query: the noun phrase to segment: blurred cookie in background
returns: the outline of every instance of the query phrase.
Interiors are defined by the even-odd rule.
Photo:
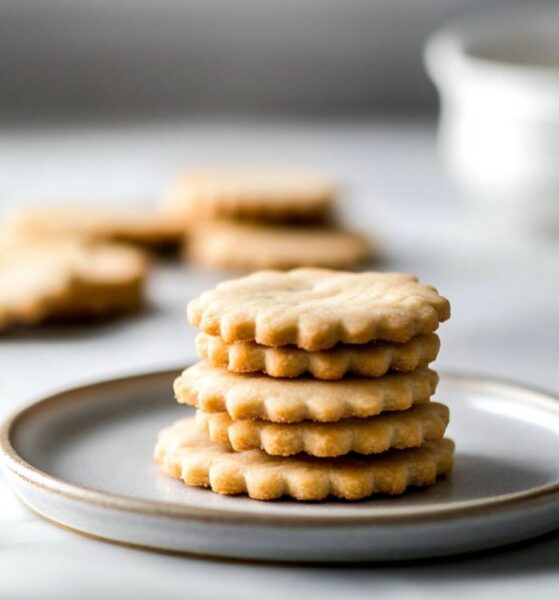
[[[300,167],[245,166],[234,167],[210,167],[185,173],[176,179],[164,200],[163,211],[183,222],[186,230],[184,257],[201,267],[220,270],[286,269],[307,266],[347,269],[377,256],[376,247],[359,234],[337,225],[334,216],[340,188],[330,178],[313,170]]]
[[[265,222],[320,222],[327,218],[337,195],[337,186],[325,176],[312,170],[299,167],[244,165],[227,167],[210,167],[187,172],[177,177],[164,198],[164,211],[180,219],[189,225],[196,224],[203,220],[224,219]]]
[[[143,305],[143,289],[148,267],[145,253],[135,248],[112,243],[99,243],[79,241],[56,241],[52,240],[22,241],[8,235],[0,238],[0,332],[17,325],[33,325],[48,321],[79,321],[105,318],[137,311]]]
[[[307,266],[331,268],[349,268],[376,256],[376,249],[360,234],[332,226],[317,226],[273,225],[249,223],[221,222],[205,224],[191,230],[190,236],[185,248],[185,257],[197,265],[213,269],[255,270],[262,269],[289,269],[299,266]]]
[[[5,221],[4,229],[16,236],[34,239],[51,238],[62,240],[74,238],[97,241],[116,241],[129,243],[152,249],[168,249],[176,246],[185,233],[183,225],[169,215],[155,210],[134,208],[118,208],[98,206],[87,204],[70,204],[66,205],[45,205],[27,209],[13,215]]]

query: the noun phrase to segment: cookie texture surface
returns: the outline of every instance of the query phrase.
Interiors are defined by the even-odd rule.
[[[450,418],[447,406],[434,402],[413,407],[406,411],[387,413],[364,419],[347,419],[332,423],[319,423],[308,421],[289,424],[278,424],[260,420],[246,420],[234,421],[225,413],[205,413],[198,411],[196,416],[198,423],[206,429],[211,440],[220,444],[230,444],[234,451],[261,449],[270,455],[285,456],[303,453],[319,457],[333,457],[345,455],[351,452],[367,455],[381,453],[391,449],[401,449],[417,447],[428,441],[436,441],[442,439]]]
[[[90,244],[71,242],[60,243],[50,242],[18,243],[12,242],[0,244],[0,330],[19,324],[28,325],[47,320],[67,320],[95,318],[136,310],[141,305],[143,283],[148,269],[144,255],[136,249],[112,244]]]
[[[72,205],[54,205],[31,208],[14,215],[8,220],[6,227],[15,233],[35,240],[39,238],[54,238],[63,239],[74,238],[98,241],[119,241],[148,246],[164,246],[178,242],[184,234],[184,227],[165,214],[145,209],[127,209],[76,204]]]
[[[375,253],[372,245],[360,234],[333,227],[305,227],[231,223],[214,223],[194,230],[187,246],[187,258],[201,266],[216,269],[254,270],[259,269],[287,269],[304,266],[338,268],[348,268],[373,257]]]
[[[296,377],[307,373],[316,379],[329,380],[339,379],[348,374],[370,377],[379,377],[390,371],[408,372],[426,366],[436,359],[441,343],[436,333],[419,335],[404,343],[376,342],[359,345],[339,345],[325,351],[309,352],[293,346],[272,347],[260,345],[250,341],[225,342],[221,338],[200,332],[196,339],[196,348],[199,357],[215,367],[222,367],[237,373],[263,372],[272,377]]]
[[[450,317],[450,305],[447,299],[439,295],[433,287],[419,283],[416,277],[407,274],[373,272],[353,273],[319,269],[306,268],[287,271],[262,271],[234,280],[224,282],[189,303],[187,312],[190,323],[210,335],[218,336],[227,342],[250,340],[268,346],[295,345],[311,352],[331,348],[337,343],[362,344],[378,340],[405,342],[417,335],[433,332],[440,323]]]
[[[205,412],[227,412],[232,419],[260,419],[281,423],[293,423],[305,420],[331,422],[354,417],[362,418],[373,416],[386,411],[404,411],[416,404],[426,403],[435,391],[438,380],[437,373],[428,369],[421,369],[408,373],[388,374],[378,379],[350,378],[327,382],[308,378],[292,379],[275,379],[259,374],[237,374],[221,368],[212,367],[203,361],[185,370],[175,381],[174,390],[177,402],[195,406]]]
[[[324,459],[305,455],[286,457],[270,456],[260,450],[234,452],[230,446],[212,443],[193,417],[181,420],[161,432],[155,451],[155,459],[171,477],[183,480],[186,485],[208,487],[220,494],[247,494],[253,499],[269,500],[287,496],[300,500],[321,500],[330,496],[351,500],[357,500],[376,494],[402,494],[408,487],[433,485],[438,477],[446,475],[452,470],[454,444],[446,439],[436,442],[428,442],[421,447],[404,450],[394,450],[381,454],[366,457],[354,454],[339,458]]]
[[[328,213],[337,193],[336,186],[324,176],[309,170],[296,167],[284,167],[239,165],[227,167],[218,167],[194,170],[184,174],[176,179],[164,199],[164,208],[169,213],[175,215],[187,223],[191,223],[220,218],[274,222],[291,221],[313,221],[322,220]]]

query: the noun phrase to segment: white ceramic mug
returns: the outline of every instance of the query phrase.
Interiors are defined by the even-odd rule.
[[[448,27],[431,36],[426,46],[425,61],[427,69],[439,91],[441,99],[439,141],[442,154],[452,173],[472,196],[481,200],[488,213],[497,214],[502,220],[552,229],[559,228],[559,10],[539,10],[478,18]]]

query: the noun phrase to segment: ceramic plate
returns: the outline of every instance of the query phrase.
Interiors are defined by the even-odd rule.
[[[162,475],[151,457],[157,431],[192,410],[174,403],[171,390],[176,370],[128,377],[89,385],[50,396],[18,412],[3,425],[0,443],[6,470],[18,495],[34,511],[56,523],[101,539],[158,549],[235,558],[288,561],[351,561],[425,558],[485,549],[529,538],[559,528],[559,402],[546,393],[484,378],[443,373],[436,397],[449,405],[452,414],[449,434],[458,444],[454,475],[431,489],[412,491],[400,497],[354,502],[297,503],[292,501],[257,502],[243,497],[223,497],[206,490],[189,488]]]

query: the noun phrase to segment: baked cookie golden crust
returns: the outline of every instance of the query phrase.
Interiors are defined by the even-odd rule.
[[[189,303],[187,312],[190,323],[210,335],[221,337],[226,342],[249,340],[265,346],[280,346],[290,344],[309,351],[326,350],[338,343],[361,344],[381,340],[403,343],[418,335],[434,332],[441,321],[450,318],[450,305],[447,299],[439,295],[435,288],[419,283],[416,277],[407,274],[374,272],[352,273],[321,269],[304,268],[287,271],[261,271],[239,279],[224,282]]]
[[[322,500],[330,496],[351,500],[357,500],[377,494],[399,495],[411,486],[428,486],[436,483],[437,478],[449,474],[452,469],[454,444],[450,440],[444,439],[437,442],[429,442],[418,448],[389,451],[385,453],[366,457],[353,454],[343,457],[327,459],[301,455],[289,457],[270,456],[260,450],[234,452],[229,445],[214,444],[192,418],[179,421],[161,432],[155,451],[155,460],[162,466],[165,473],[191,486],[208,487],[220,494],[248,494],[252,499],[268,500],[289,496],[298,500]]]
[[[205,412],[227,412],[232,419],[260,419],[280,423],[292,423],[308,420],[331,422],[354,417],[361,418],[370,417],[386,411],[406,410],[416,404],[426,403],[435,392],[438,380],[437,373],[428,369],[419,369],[410,373],[389,374],[377,379],[349,378],[328,382],[308,378],[290,379],[275,379],[259,374],[237,374],[221,368],[212,367],[203,361],[185,370],[175,381],[174,390],[177,402],[195,406]]]
[[[214,269],[250,270],[263,269],[289,269],[302,266],[336,268],[350,268],[368,259],[374,258],[375,252],[373,246],[360,234],[333,227],[305,227],[234,223],[212,223],[192,231],[187,245],[186,257],[194,263],[203,267]]]
[[[41,238],[53,238],[61,240],[74,238],[97,241],[121,241],[149,247],[162,247],[178,243],[184,235],[185,227],[168,215],[146,209],[127,209],[77,204],[73,205],[54,205],[31,208],[14,215],[6,222],[6,228],[15,234],[34,240]]]
[[[111,244],[101,244],[70,242],[44,242],[26,243],[8,242],[0,243],[0,330],[16,325],[29,325],[48,320],[70,320],[96,318],[133,311],[141,306],[143,285],[147,270],[147,264],[144,254],[133,248]]]
[[[323,220],[328,214],[337,194],[337,188],[331,181],[316,172],[296,167],[246,166],[217,167],[193,170],[178,177],[172,185],[164,199],[164,210],[188,224],[198,223],[204,220],[226,219],[251,220],[271,222],[310,221],[314,222]]]
[[[406,411],[386,413],[366,419],[347,419],[332,423],[318,423],[310,421],[288,424],[278,424],[260,420],[232,420],[227,413],[205,413],[198,411],[196,416],[198,423],[208,431],[209,438],[214,442],[221,444],[230,444],[234,451],[261,449],[269,455],[286,456],[303,453],[319,457],[333,457],[345,455],[351,452],[367,455],[381,453],[391,449],[402,449],[421,446],[425,442],[441,440],[449,421],[449,412],[447,406],[434,402],[413,407]]]
[[[390,371],[408,372],[426,366],[436,359],[440,346],[439,337],[434,333],[415,336],[410,340],[401,344],[388,342],[375,342],[359,345],[338,345],[328,350],[313,352],[309,352],[293,346],[272,347],[260,345],[249,341],[225,342],[221,338],[200,332],[196,339],[196,347],[199,358],[206,360],[211,366],[226,368],[232,372],[241,373],[261,372],[273,377],[293,378],[307,373],[316,379],[329,380],[340,379],[348,374],[374,378],[379,377]]]

